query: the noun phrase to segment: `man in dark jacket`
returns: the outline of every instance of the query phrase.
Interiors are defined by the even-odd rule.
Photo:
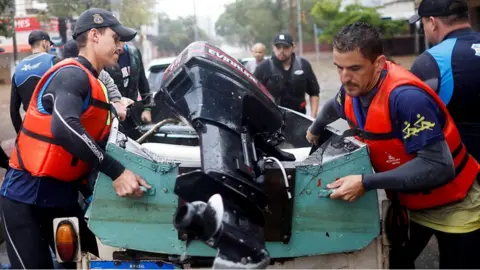
[[[121,53],[118,61],[118,65],[114,67],[106,69],[115,82],[122,96],[130,99],[136,102],[140,97],[144,106],[141,116],[141,120],[145,123],[151,123],[151,109],[149,105],[151,101],[149,84],[146,77],[141,53],[137,48],[131,45],[124,44],[121,49]]]
[[[292,35],[285,33],[281,33],[276,35],[273,41],[273,53],[272,58],[261,63],[255,70],[254,75],[262,82],[275,99],[275,102],[279,105],[296,111],[305,114],[306,112],[306,105],[305,94],[308,94],[311,107],[311,117],[316,119],[319,105],[319,96],[320,88],[316,77],[309,62],[305,59],[293,53],[295,46]]]

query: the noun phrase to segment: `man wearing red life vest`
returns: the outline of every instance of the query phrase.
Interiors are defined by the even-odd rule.
[[[34,91],[13,151],[5,178],[0,191],[2,198],[2,217],[7,243],[7,252],[13,268],[30,269],[53,269],[49,247],[53,248],[53,218],[77,216],[80,225],[82,249],[97,254],[98,250],[94,236],[88,229],[83,217],[83,212],[78,203],[78,193],[81,182],[93,168],[111,177],[114,191],[120,196],[142,196],[141,186],[151,188],[145,181],[125,168],[117,161],[107,155],[100,145],[106,141],[111,127],[111,107],[105,87],[97,78],[100,71],[105,67],[116,63],[121,42],[132,40],[137,33],[133,30],[125,27],[107,10],[92,8],[82,13],[77,21],[73,36],[80,50],[79,57],[64,60],[55,65],[41,78]]]
[[[410,231],[404,246],[391,251],[391,268],[414,268],[414,261],[426,245],[432,235],[436,236],[439,244],[440,258],[440,268],[480,268],[480,261],[477,257],[478,243],[480,243],[480,187],[478,180],[479,164],[467,151],[461,140],[457,129],[444,104],[434,91],[408,71],[386,60],[384,55],[379,32],[366,23],[354,23],[343,28],[334,38],[334,60],[343,86],[335,98],[327,102],[315,122],[307,132],[307,140],[315,144],[326,125],[340,118],[346,119],[351,128],[349,134],[366,143],[369,148],[371,161],[376,173],[372,175],[348,175],[328,185],[333,191],[330,197],[351,202],[362,196],[367,190],[384,189],[397,209],[407,208],[410,215]],[[442,215],[439,219],[436,214],[443,209]],[[399,230],[388,232],[397,235]]]

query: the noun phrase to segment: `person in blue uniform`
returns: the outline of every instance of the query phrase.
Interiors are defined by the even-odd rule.
[[[464,143],[469,151],[476,159],[480,161],[480,114],[475,112],[480,102],[480,33],[474,32],[469,22],[467,0],[423,0],[419,6],[418,13],[410,18],[410,23],[414,23],[421,19],[424,26],[425,35],[429,42],[435,45],[418,56],[411,68],[411,72],[435,90],[446,105],[458,128]]]
[[[17,134],[19,133],[22,123],[22,119],[19,111],[21,106],[23,106],[24,111],[27,111],[31,96],[39,80],[48,69],[61,60],[60,58],[48,53],[53,43],[46,31],[36,30],[30,33],[28,40],[32,50],[32,54],[24,59],[16,66],[11,85],[10,116],[13,125]]]

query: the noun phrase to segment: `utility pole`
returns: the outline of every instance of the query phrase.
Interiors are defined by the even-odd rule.
[[[86,4],[87,10],[91,8],[92,2],[91,0],[84,0],[85,4]]]
[[[300,5],[301,0],[296,0],[297,8],[297,15],[298,33],[299,56],[303,56],[303,39],[302,30],[301,11],[301,3]]]
[[[289,0],[289,24],[290,34],[293,36],[297,35],[296,34],[295,28],[294,17],[293,0]]]
[[[15,19],[16,11],[15,2],[12,0],[11,3],[9,10],[11,22],[12,32],[13,50],[13,59],[16,66],[17,63],[18,56],[17,49],[17,43],[16,34]]]
[[[318,28],[316,23],[314,23],[313,25],[314,39],[315,49],[316,55],[316,59],[318,63],[320,60],[319,42],[318,35]]]
[[[193,4],[193,9],[194,25],[193,24],[194,32],[194,41],[198,41],[199,39],[198,29],[197,24],[196,5],[195,0],[192,0]]]

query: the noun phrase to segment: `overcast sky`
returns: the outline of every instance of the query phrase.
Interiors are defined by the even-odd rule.
[[[198,16],[204,17],[211,16],[212,20],[216,21],[216,20],[224,10],[224,5],[234,1],[235,0],[157,0],[157,5],[156,10],[160,12],[164,12],[168,14],[171,18],[176,18],[180,16],[184,16],[193,15],[193,4],[195,1],[196,12]]]

